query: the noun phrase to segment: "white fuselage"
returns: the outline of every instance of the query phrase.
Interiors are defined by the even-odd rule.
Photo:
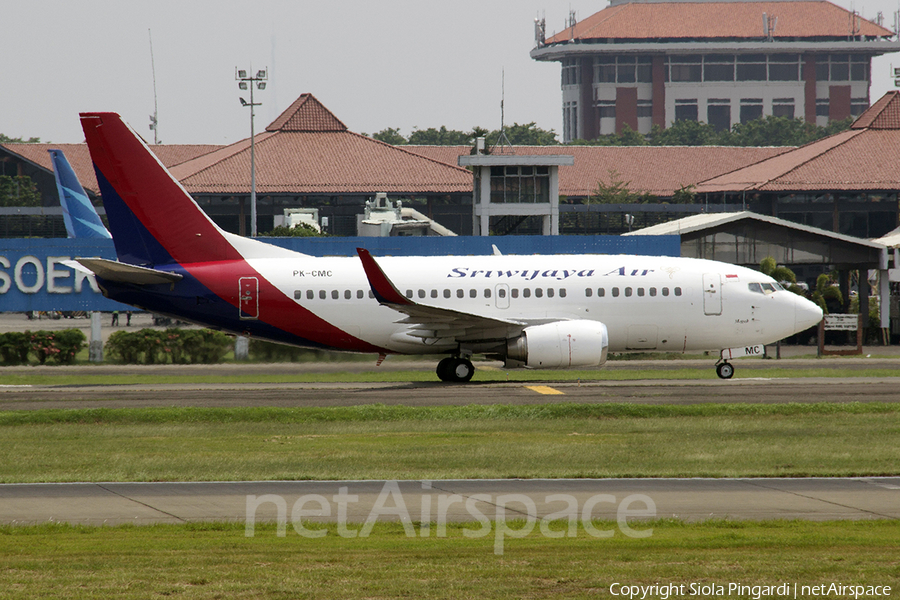
[[[609,351],[648,350],[682,352],[771,343],[814,325],[822,316],[816,305],[779,287],[771,278],[751,269],[713,261],[681,258],[623,255],[557,255],[507,256],[380,257],[377,261],[399,292],[417,303],[473,315],[530,324],[575,320],[600,321],[609,329]],[[412,326],[404,322],[404,315],[377,302],[358,258],[319,258],[300,255],[296,258],[251,259],[247,262],[294,302],[348,334],[392,352],[417,354],[447,351],[465,340],[448,331],[431,338],[407,335]]]

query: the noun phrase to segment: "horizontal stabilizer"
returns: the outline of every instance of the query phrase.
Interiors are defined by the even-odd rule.
[[[70,261],[65,261],[61,263],[73,268],[88,272],[104,280],[141,285],[163,284],[176,282],[184,278],[181,274],[141,267],[120,262],[99,258],[80,258]]]

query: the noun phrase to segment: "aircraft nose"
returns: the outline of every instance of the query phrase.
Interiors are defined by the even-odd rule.
[[[818,305],[811,301],[801,297],[797,296],[795,303],[795,331],[800,332],[818,324],[823,319],[823,311]]]

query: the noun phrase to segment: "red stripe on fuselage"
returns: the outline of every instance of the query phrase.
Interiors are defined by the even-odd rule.
[[[239,281],[241,277],[254,277],[258,279],[259,321],[308,341],[346,351],[384,353],[386,350],[353,336],[314,314],[287,296],[243,260],[185,264],[181,265],[187,272],[221,299],[234,307],[235,320],[240,314]]]

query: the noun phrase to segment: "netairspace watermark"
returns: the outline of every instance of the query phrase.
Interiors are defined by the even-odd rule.
[[[610,595],[631,600],[644,600],[648,598],[657,598],[664,600],[681,597],[699,597],[722,598],[733,596],[755,600],[762,600],[770,598],[787,598],[796,599],[810,597],[820,597],[853,598],[857,600],[861,598],[869,598],[890,597],[891,586],[875,585],[847,584],[840,582],[823,583],[810,585],[786,582],[768,584],[720,583],[698,582],[675,584],[632,585],[616,582],[609,586]]]
[[[646,538],[652,535],[652,528],[636,529],[627,523],[629,519],[651,519],[656,517],[656,505],[648,495],[631,493],[620,501],[612,494],[594,494],[579,505],[578,498],[570,494],[550,494],[543,498],[543,503],[561,509],[538,519],[537,503],[529,495],[518,493],[497,495],[483,494],[421,494],[419,526],[417,531],[397,481],[386,481],[364,522],[351,525],[348,521],[348,506],[359,501],[359,494],[348,494],[349,487],[340,487],[337,494],[330,497],[319,494],[304,494],[295,501],[290,511],[290,522],[297,534],[310,538],[319,538],[328,535],[328,529],[311,529],[307,527],[310,517],[336,518],[338,536],[345,538],[364,538],[369,536],[380,518],[389,517],[401,523],[407,537],[430,537],[433,531],[437,538],[447,537],[448,512],[463,508],[477,528],[464,527],[462,533],[466,538],[483,538],[493,534],[495,555],[503,555],[506,538],[525,538],[538,527],[541,535],[548,538],[577,537],[579,524],[587,535],[597,538],[609,538],[615,536],[615,529],[600,529],[594,523],[593,512],[603,507],[616,509],[616,522],[620,533],[632,538]],[[277,512],[277,536],[286,537],[288,519],[287,502],[283,496],[275,494],[246,495],[245,537],[254,537],[258,508],[273,503]],[[567,521],[565,529],[550,529],[553,521]],[[520,527],[512,527],[508,521],[524,521]],[[430,482],[423,482],[422,490],[432,490]],[[482,509],[486,504],[492,508],[486,515]]]

